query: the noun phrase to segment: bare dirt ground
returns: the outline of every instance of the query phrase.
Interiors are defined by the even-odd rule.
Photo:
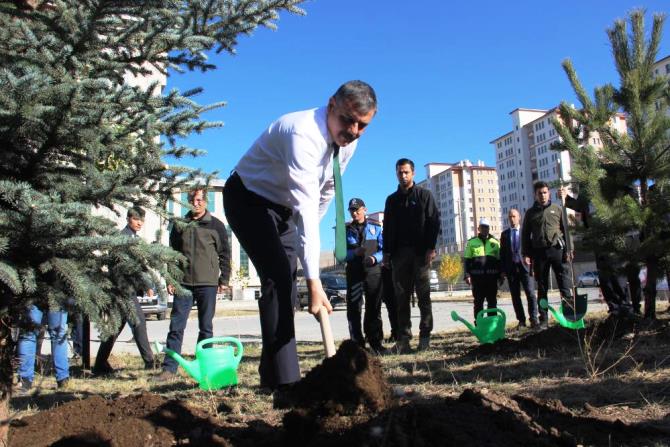
[[[248,446],[427,446],[431,445],[670,446],[670,315],[662,313],[657,321],[605,318],[590,320],[586,330],[578,332],[554,326],[542,332],[508,331],[508,338],[493,345],[479,345],[471,334],[462,332],[437,335],[430,351],[399,356],[374,357],[351,343],[342,343],[335,357],[322,362],[322,349],[318,344],[301,345],[301,365],[308,374],[290,391],[292,409],[273,410],[271,397],[260,392],[256,371],[259,349],[249,345],[240,369],[241,384],[235,389],[203,393],[187,376],[172,384],[154,385],[135,358],[114,360],[125,368],[107,380],[85,377],[73,379],[73,388],[65,393],[50,392],[48,379],[36,395],[12,399],[16,419],[11,423],[10,446],[164,446],[181,445]]]

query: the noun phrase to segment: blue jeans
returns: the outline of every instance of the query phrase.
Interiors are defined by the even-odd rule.
[[[198,337],[198,341],[213,337],[213,318],[215,311],[217,286],[184,286],[186,289],[191,291],[192,295],[175,295],[171,312],[170,325],[166,343],[166,347],[180,354],[182,346],[184,332],[194,299],[197,305],[199,329]],[[163,370],[172,372],[176,372],[178,365],[176,361],[166,354],[162,366]]]
[[[52,359],[57,381],[63,380],[69,377],[69,372],[67,336],[67,312],[61,311],[49,311],[46,315],[48,330],[51,341],[51,347]],[[19,336],[18,347],[19,364],[18,373],[19,377],[32,382],[34,378],[36,347],[36,342],[39,328],[42,324],[44,313],[33,304],[28,310],[28,317],[34,328],[24,330],[22,329]]]

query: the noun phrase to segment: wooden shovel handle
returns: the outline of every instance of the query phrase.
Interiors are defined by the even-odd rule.
[[[323,342],[326,355],[327,358],[335,355],[335,348],[332,331],[330,324],[329,316],[326,309],[323,305],[319,311],[319,319]]]

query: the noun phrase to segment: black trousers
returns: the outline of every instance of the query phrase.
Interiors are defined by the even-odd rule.
[[[410,305],[412,290],[416,290],[420,315],[419,333],[420,337],[428,337],[433,329],[433,323],[432,308],[430,296],[429,266],[425,261],[425,256],[416,256],[414,247],[405,246],[398,249],[391,257],[394,288],[397,302],[398,328],[398,339],[410,340],[412,336],[411,327],[411,309]]]
[[[528,316],[531,322],[537,322],[538,318],[538,307],[537,298],[535,294],[533,278],[527,270],[519,263],[513,263],[511,270],[507,273],[507,279],[514,309],[516,318],[521,323],[526,323],[526,318],[524,308],[521,298],[521,288],[523,288],[527,300]]]
[[[95,359],[94,369],[103,369],[109,366],[107,362],[113,348],[115,342],[126,323],[128,323],[143,361],[148,365],[153,364],[154,358],[148,339],[146,327],[146,320],[136,295],[131,297],[135,305],[136,319],[134,323],[127,319],[123,319],[116,335],[112,336],[101,342]]]
[[[363,326],[365,333],[365,338],[372,347],[379,347],[383,339],[383,329],[381,315],[382,281],[381,268],[378,266],[366,271],[360,266],[351,267],[347,266],[347,317],[349,328],[350,338],[362,346],[365,344],[361,326],[361,312],[365,301],[365,312],[363,320]]]
[[[549,287],[549,272],[551,267],[554,272],[560,293],[562,299],[572,300],[572,290],[573,288],[569,264],[564,261],[564,255],[563,250],[559,247],[554,246],[543,249],[533,249],[532,253],[533,269],[538,291],[538,301],[542,299],[547,299]],[[540,307],[539,312],[540,321],[547,321],[547,311]]]
[[[393,283],[392,268],[382,266],[382,300],[386,306],[391,332],[391,336],[393,339],[397,339],[398,331],[398,327],[397,302]]]
[[[234,173],[226,183],[224,189],[224,209],[228,223],[259,274],[261,285],[261,295],[258,301],[263,345],[259,369],[261,386],[275,389],[280,385],[293,383],[301,379],[297,353],[294,323],[294,296],[297,265],[296,251],[298,242],[296,228],[289,209],[273,203],[262,197],[246,189],[238,175]]]
[[[484,300],[487,304],[487,309],[495,308],[497,305],[497,276],[493,275],[483,275],[479,276],[471,276],[472,284],[472,291],[474,299],[474,317],[476,318],[477,314],[483,309]]]

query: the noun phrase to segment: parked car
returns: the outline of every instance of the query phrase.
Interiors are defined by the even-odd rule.
[[[153,297],[146,294],[142,296],[137,296],[141,308],[146,318],[147,317],[152,315],[156,315],[157,320],[164,320],[166,317],[168,306],[168,298],[165,294],[163,298],[157,293],[154,293]]]
[[[324,274],[320,278],[325,292],[330,301],[331,305],[335,307],[346,304],[346,295],[347,291],[346,280],[345,276]],[[308,306],[309,302],[309,298],[306,283],[304,278],[299,278],[297,285],[297,291],[301,310]]]
[[[438,291],[439,289],[439,278],[436,270],[430,270],[430,280],[429,278],[430,284],[430,290],[433,291]]]
[[[588,271],[579,275],[577,278],[578,287],[583,287],[588,286],[599,287],[599,279],[597,271]]]

